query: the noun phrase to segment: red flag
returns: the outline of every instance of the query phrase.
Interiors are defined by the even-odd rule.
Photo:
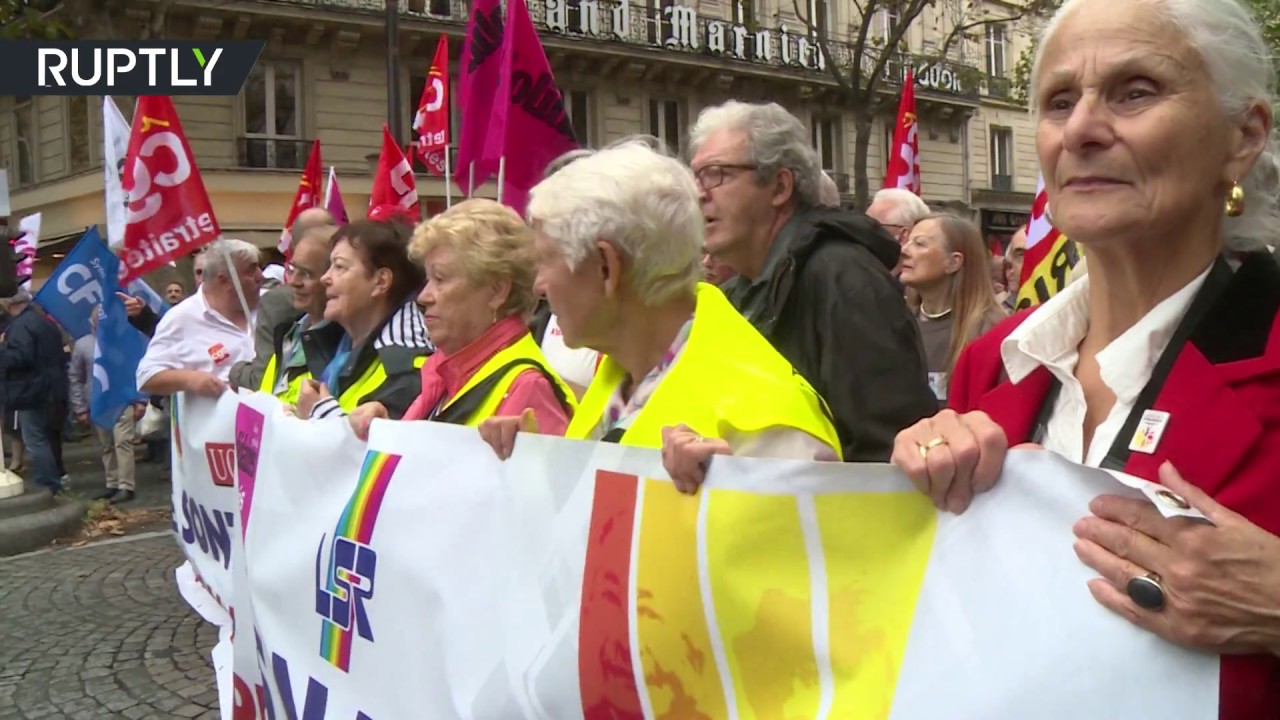
[[[163,96],[143,96],[138,98],[123,170],[122,185],[128,200],[121,269],[121,281],[127,281],[193,252],[219,237],[220,229],[190,148],[170,98]]]
[[[412,128],[418,133],[417,154],[432,173],[440,178],[446,175],[446,160],[449,143],[450,110],[449,106],[448,53],[447,36],[442,35],[439,40],[433,62],[428,74]]]
[[[291,239],[291,229],[299,214],[305,210],[320,206],[322,199],[321,141],[317,138],[313,142],[307,162],[302,173],[292,206],[286,219],[279,243],[278,250],[288,258]]]
[[[901,96],[899,110],[891,147],[891,154],[887,165],[884,187],[908,189],[918,195],[922,192],[918,155],[918,130],[914,89],[914,70],[908,69]]]
[[[397,206],[416,219],[420,216],[419,204],[415,178],[408,160],[390,133],[388,127],[384,123],[384,140],[370,198],[369,206],[371,210],[381,205],[390,205]]]
[[[1078,261],[1079,255],[1074,243],[1052,225],[1043,177],[1040,176],[1028,226],[1025,251],[1016,306],[1019,309],[1041,304],[1065,287],[1070,271]]]

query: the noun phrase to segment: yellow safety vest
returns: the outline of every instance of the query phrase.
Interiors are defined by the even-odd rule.
[[[766,339],[731,305],[719,289],[709,284],[699,282],[692,328],[682,351],[618,442],[626,445],[661,448],[663,427],[684,423],[704,437],[723,438],[781,427],[802,431],[824,442],[840,457],[841,447],[833,421],[820,395]],[[602,420],[607,404],[627,374],[612,358],[605,355],[565,435],[572,439],[587,439]]]
[[[526,332],[520,339],[500,351],[488,360],[474,373],[457,393],[446,401],[431,419],[474,427],[484,420],[495,415],[499,406],[506,397],[512,384],[519,375],[535,366],[551,381],[561,403],[571,417],[576,409],[575,395],[572,390],[552,369],[532,335]]]
[[[351,383],[341,394],[338,398],[338,402],[343,411],[349,414],[370,395],[377,391],[387,379],[387,376],[381,356],[378,356],[357,380]],[[419,371],[428,358],[424,350],[422,354],[414,358],[413,365]]]
[[[269,359],[264,372],[263,380],[260,386],[261,391],[269,394],[273,394],[284,403],[291,405],[296,405],[301,388],[305,380],[311,378],[311,373],[307,370],[290,379],[284,391],[280,393],[275,392],[277,368],[277,357],[274,353]]]

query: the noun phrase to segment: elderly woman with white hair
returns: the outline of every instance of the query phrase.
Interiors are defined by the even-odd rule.
[[[1098,602],[1130,621],[1174,643],[1221,655],[1220,717],[1275,718],[1280,710],[1280,364],[1280,268],[1265,248],[1280,232],[1280,157],[1273,133],[1274,71],[1258,27],[1240,0],[1068,0],[1047,28],[1032,73],[1032,106],[1037,126],[1037,149],[1055,224],[1088,252],[1089,273],[1037,309],[1015,315],[966,349],[951,378],[950,408],[905,430],[898,436],[893,459],[938,506],[958,513],[996,484],[1010,444],[1035,443],[1073,460],[1162,483],[1170,518],[1148,502],[1101,495],[1074,528],[1076,555],[1101,575],[1088,586]],[[1194,507],[1211,522],[1183,516]]]
[[[710,454],[717,452],[771,457],[836,459],[841,445],[821,397],[714,286],[699,282],[704,223],[693,175],[686,167],[640,143],[628,143],[574,161],[532,189],[527,216],[534,229],[538,255],[537,289],[547,297],[569,347],[590,347],[605,356],[568,429],[565,436],[663,449],[667,470],[680,491],[695,492]],[[501,458],[510,454],[520,418],[492,418],[480,430]]]

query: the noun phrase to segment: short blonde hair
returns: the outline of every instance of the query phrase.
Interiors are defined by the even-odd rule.
[[[508,277],[511,287],[507,299],[497,312],[504,317],[514,315],[527,319],[538,303],[533,288],[536,272],[536,254],[532,230],[511,208],[489,199],[473,198],[462,202],[418,225],[414,230],[409,249],[410,258],[421,263],[432,250],[442,247],[452,250],[463,273],[474,284],[481,285]]]

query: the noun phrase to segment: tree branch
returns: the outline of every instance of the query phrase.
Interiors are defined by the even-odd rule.
[[[897,23],[890,31],[890,37],[886,40],[885,47],[878,57],[866,84],[866,94],[869,99],[874,100],[879,84],[889,60],[909,28],[926,6],[930,4],[931,0],[910,0],[908,6],[900,15]]]

